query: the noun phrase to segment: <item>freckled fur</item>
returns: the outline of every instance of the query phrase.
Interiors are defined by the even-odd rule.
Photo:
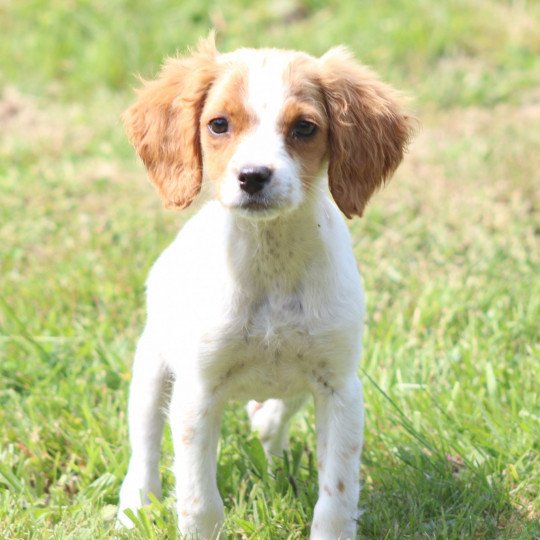
[[[127,132],[167,206],[187,207],[206,181],[213,198],[187,223],[151,269],[147,284],[148,319],[136,351],[129,406],[131,460],[121,489],[119,522],[131,525],[123,509],[138,509],[150,493],[160,494],[158,467],[167,382],[175,378],[169,409],[174,447],[177,507],[180,533],[216,539],[223,520],[223,504],[216,485],[216,455],[222,409],[229,399],[245,399],[252,428],[258,431],[267,454],[281,454],[287,443],[287,427],[290,419],[311,393],[315,401],[320,490],[311,531],[311,540],[355,539],[363,424],[362,386],[355,373],[361,352],[364,306],[363,293],[347,227],[337,207],[326,197],[324,171],[328,163],[328,184],[337,205],[346,215],[361,214],[370,196],[399,163],[409,132],[409,122],[393,92],[339,48],[318,59],[293,51],[240,49],[232,53],[218,54],[212,41],[200,45],[193,55],[167,62],[156,80],[144,84],[137,101],[124,115]],[[239,171],[245,166],[266,166],[273,175],[258,193],[247,195],[238,182]],[[293,125],[302,117],[319,126],[314,138],[299,141],[292,136]],[[221,137],[208,132],[208,122],[217,116],[228,118],[230,130]]]

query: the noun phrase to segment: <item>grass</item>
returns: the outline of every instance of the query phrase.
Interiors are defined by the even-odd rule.
[[[119,486],[129,460],[125,411],[132,353],[144,320],[144,280],[149,267],[188,215],[163,211],[123,135],[118,115],[131,100],[132,73],[153,74],[163,56],[194,42],[213,25],[220,30],[220,45],[225,51],[240,45],[275,45],[302,48],[317,54],[337,43],[347,43],[390,82],[411,94],[423,128],[391,184],[373,200],[364,219],[350,222],[356,254],[364,276],[369,310],[361,375],[365,386],[367,427],[363,466],[361,537],[377,539],[438,538],[527,539],[540,538],[540,329],[540,179],[540,7],[535,3],[488,0],[439,2],[392,0],[368,3],[309,0],[260,3],[232,0],[224,8],[201,1],[143,3],[139,0],[79,2],[25,0],[0,2],[0,426],[0,532],[7,539],[111,538]],[[230,404],[224,420],[217,479],[227,508],[226,530],[234,538],[305,538],[316,496],[312,407],[299,415],[293,427],[290,454],[267,470],[258,440],[250,434],[242,404]],[[119,538],[176,538],[172,506],[171,443],[166,434],[163,463],[165,499],[136,518],[136,530]]]

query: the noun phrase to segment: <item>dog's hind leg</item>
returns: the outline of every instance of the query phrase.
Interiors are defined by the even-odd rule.
[[[273,455],[282,456],[288,445],[288,427],[291,417],[297,412],[307,399],[307,395],[301,395],[285,399],[269,399],[263,402],[251,401],[247,403],[247,411],[249,416],[252,429],[258,433],[265,451],[268,456]]]

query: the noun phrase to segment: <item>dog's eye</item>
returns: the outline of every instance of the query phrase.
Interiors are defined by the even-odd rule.
[[[228,132],[229,125],[227,119],[222,117],[218,117],[210,121],[208,125],[210,131],[215,134],[222,134]]]
[[[292,133],[293,137],[298,138],[308,138],[314,135],[318,127],[313,123],[304,119],[297,121],[294,125],[292,129]]]

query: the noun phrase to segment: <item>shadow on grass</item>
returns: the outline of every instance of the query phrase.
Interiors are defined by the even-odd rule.
[[[525,511],[521,512],[512,505],[509,490],[500,479],[495,479],[493,474],[479,467],[466,466],[458,456],[444,456],[434,455],[417,447],[398,447],[387,459],[386,463],[372,462],[369,450],[365,452],[363,475],[366,479],[361,497],[361,505],[364,512],[360,520],[361,538],[387,539],[422,538],[444,539],[483,538],[531,539],[540,537],[540,528],[538,521],[527,517]]]
[[[480,463],[472,461],[452,451],[443,450],[446,441],[435,441],[436,435],[417,431],[399,406],[364,371],[364,374],[394,410],[396,427],[407,432],[409,442],[392,447],[387,440],[371,441],[372,448],[367,444],[364,450],[362,478],[364,482],[361,498],[362,515],[359,524],[361,538],[386,539],[427,538],[432,539],[540,539],[540,522],[528,516],[527,508],[519,509],[516,505],[515,497],[510,492],[512,488],[494,459],[486,459]],[[374,446],[378,443],[385,447],[382,451]],[[486,454],[481,448],[477,448],[479,456]],[[404,440],[401,433],[400,442]]]

